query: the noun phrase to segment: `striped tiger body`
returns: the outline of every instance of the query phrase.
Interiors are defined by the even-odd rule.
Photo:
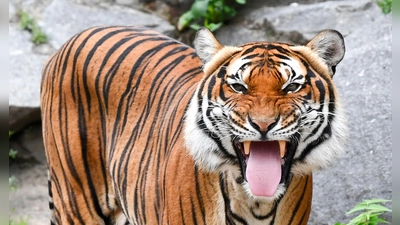
[[[332,79],[336,66],[344,56],[344,40],[338,32],[330,30],[320,33],[306,46],[296,46],[280,43],[256,42],[234,47],[221,45],[207,29],[198,30],[195,41],[195,50],[177,41],[145,28],[116,26],[91,28],[75,36],[46,62],[43,72],[41,88],[41,100],[43,135],[49,170],[50,205],[53,224],[306,224],[311,207],[312,187],[312,171],[328,166],[341,153],[346,130],[343,115]]]

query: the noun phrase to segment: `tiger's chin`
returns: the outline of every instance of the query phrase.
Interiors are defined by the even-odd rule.
[[[245,193],[247,198],[258,202],[271,202],[275,201],[283,196],[286,192],[287,188],[283,183],[279,184],[279,185],[273,195],[269,196],[262,196],[254,195],[254,193],[252,192],[248,182],[244,182],[241,184]]]

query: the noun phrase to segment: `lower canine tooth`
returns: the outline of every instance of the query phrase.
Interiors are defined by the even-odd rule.
[[[245,155],[248,155],[250,151],[250,146],[251,142],[249,141],[244,141],[243,143],[244,151]]]
[[[281,158],[283,158],[286,152],[286,141],[279,141],[280,150],[280,154]]]

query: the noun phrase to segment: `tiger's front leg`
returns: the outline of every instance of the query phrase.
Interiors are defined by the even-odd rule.
[[[72,142],[68,144],[58,143],[56,139],[51,135],[52,131],[51,122],[46,122],[47,130],[44,135],[47,151],[47,156],[49,163],[49,184],[50,208],[52,212],[51,224],[126,224],[126,219],[116,201],[108,174],[103,172],[105,163],[101,159],[98,153],[93,154],[93,148],[84,148],[79,144]],[[71,138],[73,135],[70,129],[64,129],[64,134]],[[71,159],[73,154],[74,160]]]

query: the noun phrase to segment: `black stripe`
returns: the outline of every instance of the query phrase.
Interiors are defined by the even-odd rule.
[[[266,46],[262,44],[258,44],[256,45],[252,44],[250,48],[246,49],[241,55],[244,56],[242,55],[247,55],[253,52],[257,49],[259,48],[264,49],[266,49]]]
[[[274,56],[282,60],[290,60],[290,58],[288,56],[280,54],[274,54],[271,56]]]
[[[103,31],[106,28],[102,27],[100,27],[98,28],[93,30],[87,35],[83,41],[80,41],[80,43],[76,50],[75,49],[75,53],[73,57],[72,69],[71,78],[71,83],[70,81],[71,86],[70,87],[72,95],[73,100],[76,101],[75,92],[75,73],[78,59],[81,52],[83,48],[86,44],[89,39],[93,36],[99,32]],[[65,70],[69,63],[69,61],[67,60],[64,61],[64,66],[63,71]],[[70,57],[68,56],[66,59],[67,59]],[[76,40],[75,38],[74,42]]]
[[[194,204],[192,197],[192,195],[190,195],[191,208],[192,224],[197,225],[199,224],[197,220],[195,207]]]
[[[89,187],[90,196],[88,200],[91,200],[94,208],[96,212],[96,214],[104,220],[106,220],[106,218],[102,211],[96,191],[95,185],[92,179],[92,176],[90,168],[90,164],[87,159],[90,159],[88,145],[88,139],[85,112],[85,106],[87,102],[84,103],[83,100],[79,79],[78,80],[77,85],[78,97],[78,115],[79,137],[81,148],[81,155],[83,162],[86,178],[87,183]],[[85,196],[86,200],[87,198],[86,194]]]
[[[251,54],[244,57],[243,60],[248,60],[258,57],[262,57],[262,55],[255,53],[253,54]],[[246,65],[251,64],[251,62],[247,62],[249,63],[243,64]]]
[[[254,211],[253,210],[251,211],[254,218],[258,219],[259,220],[263,220],[267,219],[276,215],[277,207],[278,203],[277,205],[274,201],[274,204],[270,211],[271,212],[266,213],[268,214],[262,215],[256,215]]]
[[[86,58],[83,65],[82,76],[85,93],[85,96],[87,96],[87,107],[90,113],[91,105],[91,101],[89,89],[90,89],[87,83],[87,71],[90,63],[94,54],[98,49],[100,46],[104,44],[104,42],[108,40],[114,36],[118,34],[126,31],[126,29],[122,29],[118,30],[113,30],[110,32],[102,36],[95,44],[91,49]],[[99,79],[100,76],[97,76],[96,79]],[[88,40],[90,36],[89,36],[87,40],[84,41]],[[96,90],[97,92],[97,87]]]
[[[299,210],[303,202],[304,197],[304,193],[305,193],[307,189],[308,181],[309,177],[307,175],[306,180],[307,185],[304,186],[302,193],[300,196],[300,199],[297,200],[295,207],[291,215],[289,222],[289,224],[292,224],[296,214]],[[297,183],[296,187],[293,188],[295,189],[299,188],[298,187],[301,183],[300,181],[299,183]]]
[[[196,193],[197,198],[199,202],[198,201],[198,205],[200,208],[200,213],[204,223],[205,223],[206,219],[205,214],[205,210],[204,206],[205,204],[203,200],[202,192],[201,191],[200,182],[198,178],[199,170],[199,169],[196,165],[195,168],[195,172],[194,170],[195,175]]]
[[[301,224],[305,223],[308,217],[308,215],[306,212],[302,214],[302,217],[300,223]],[[312,185],[312,182],[308,182],[309,178],[310,177],[307,177],[306,184],[306,185],[303,190],[303,193],[305,193],[309,185]],[[311,199],[309,203],[308,204],[308,205],[311,204]],[[312,188],[311,186],[310,188]]]

